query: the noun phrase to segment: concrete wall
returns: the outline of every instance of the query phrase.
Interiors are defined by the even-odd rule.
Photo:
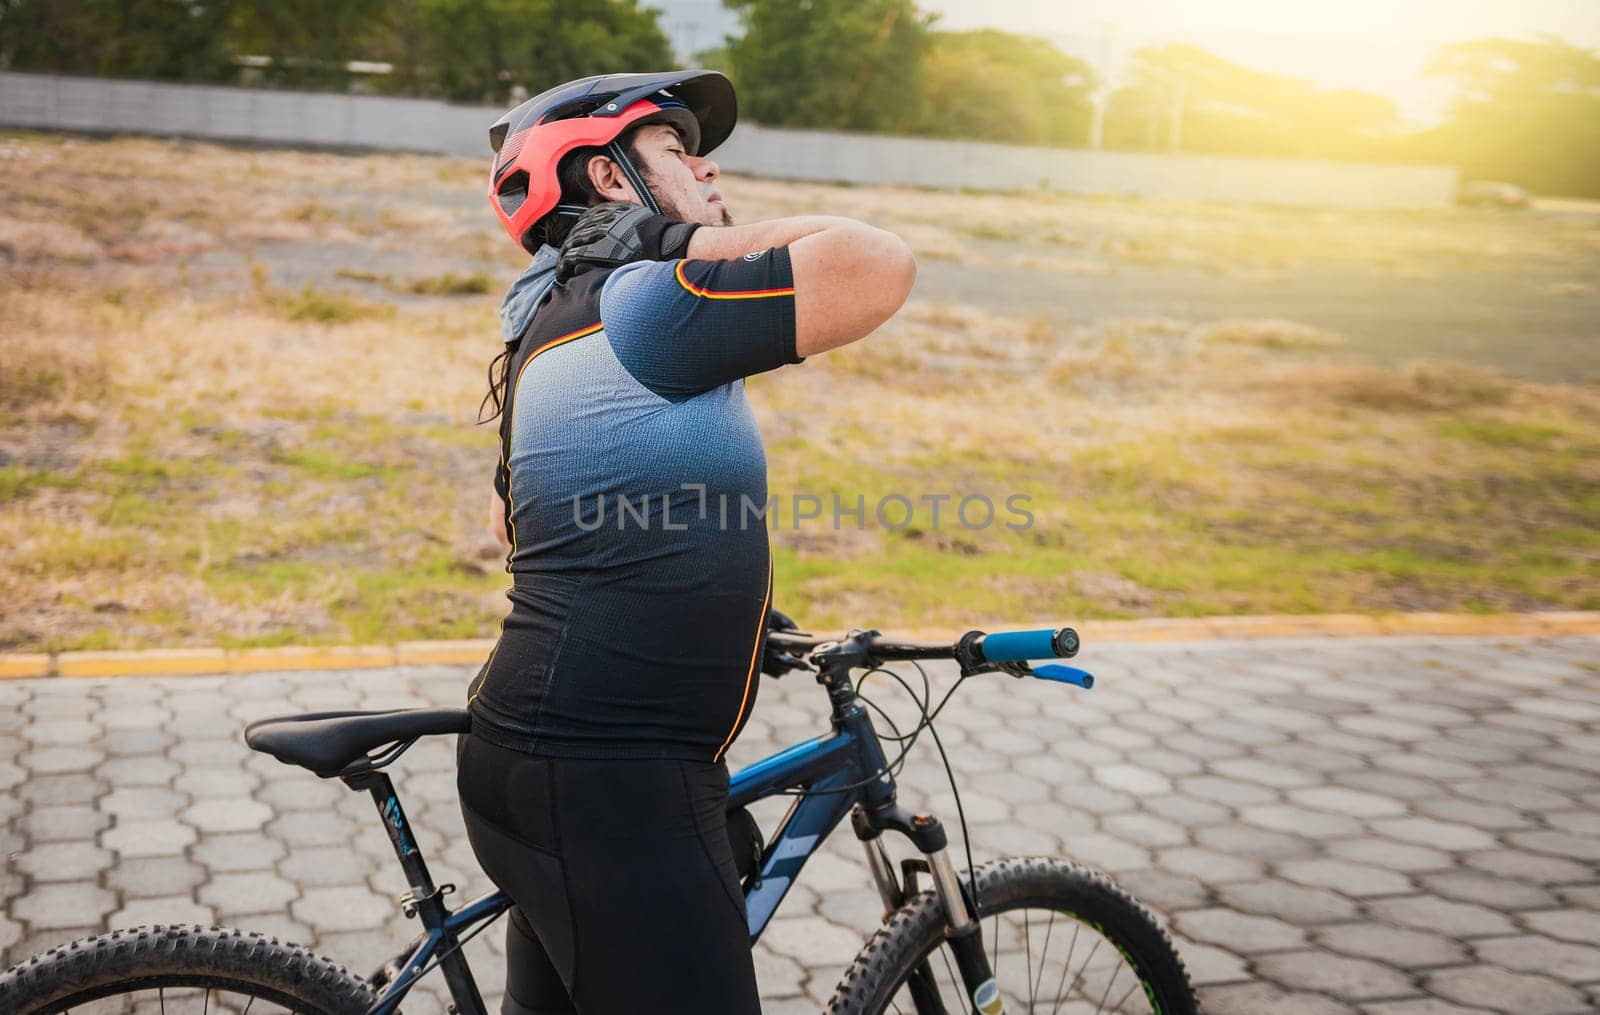
[[[1000,190],[1043,188],[1063,192],[1135,197],[1366,208],[1443,208],[1452,205],[1458,183],[1457,169],[1437,166],[1382,166],[1220,156],[1132,154],[771,128],[745,123],[715,155],[726,171],[797,180]],[[399,149],[486,158],[488,128],[502,110],[425,100],[0,72],[0,125],[51,129],[152,134],[253,142]]]

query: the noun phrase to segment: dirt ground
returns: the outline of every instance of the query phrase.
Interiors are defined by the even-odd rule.
[[[1587,210],[1378,214],[851,188],[733,179],[722,187],[742,219],[823,210],[864,218],[904,234],[919,256],[919,286],[906,310],[872,339],[747,383],[767,444],[774,497],[1027,496],[1034,522],[1026,531],[929,524],[793,524],[785,513],[773,529],[779,605],[814,624],[960,628],[1095,616],[1284,612],[1600,608],[1600,217]],[[0,577],[0,649],[386,640],[492,634],[503,611],[501,562],[482,525],[494,447],[492,428],[473,425],[489,358],[498,351],[498,296],[525,261],[484,209],[482,167],[464,160],[248,150],[182,142],[0,134]]]

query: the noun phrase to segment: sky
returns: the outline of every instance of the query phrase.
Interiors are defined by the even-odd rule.
[[[1405,116],[1420,124],[1440,119],[1453,96],[1447,83],[1427,78],[1424,70],[1444,42],[1498,35],[1529,37],[1548,33],[1591,49],[1600,49],[1600,0],[1339,0],[1314,4],[1305,0],[918,0],[919,7],[940,14],[939,26],[948,29],[996,28],[1041,36],[1100,67],[1108,58],[1113,79],[1126,67],[1128,54],[1146,44],[1163,41],[1189,41],[1249,67],[1304,78],[1331,87],[1349,87],[1382,93],[1396,100]],[[716,0],[646,0],[664,12],[662,23],[682,60],[738,30],[737,18]]]

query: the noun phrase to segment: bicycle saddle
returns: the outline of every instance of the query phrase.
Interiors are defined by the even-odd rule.
[[[375,711],[331,711],[272,717],[251,722],[245,729],[245,741],[250,748],[267,754],[282,762],[301,766],[324,778],[332,777],[379,746],[429,735],[469,732],[469,714],[464,708],[423,708]]]

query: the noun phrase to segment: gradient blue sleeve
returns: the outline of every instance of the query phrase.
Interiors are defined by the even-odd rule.
[[[796,352],[793,275],[787,247],[775,247],[734,260],[680,260],[630,263],[616,270],[605,282],[600,301],[601,320],[616,357],[635,379],[664,398],[677,402],[735,380],[804,360]]]

